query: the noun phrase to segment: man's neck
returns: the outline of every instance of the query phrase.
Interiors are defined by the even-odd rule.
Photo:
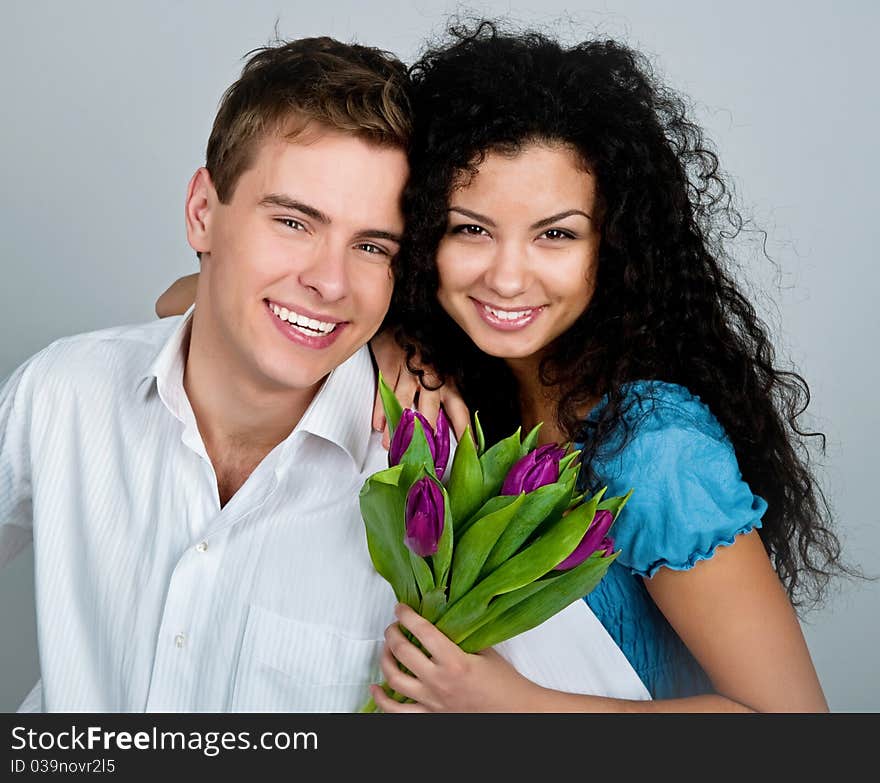
[[[222,347],[213,345],[210,335],[206,335],[200,322],[194,316],[189,343],[185,348],[187,357],[183,383],[205,447],[217,474],[222,503],[225,483],[229,498],[265,456],[293,431],[318,391],[320,384],[310,389],[298,390],[268,388],[246,372],[229,372],[236,364],[234,357],[228,357]]]

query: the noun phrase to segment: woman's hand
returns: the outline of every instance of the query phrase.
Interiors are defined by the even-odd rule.
[[[161,318],[185,313],[188,308],[194,303],[198,279],[198,272],[178,279],[160,295],[155,304],[156,315]]]
[[[375,335],[370,343],[378,367],[384,379],[404,408],[414,408],[424,415],[434,427],[442,405],[457,437],[461,439],[470,421],[470,413],[454,384],[448,381],[434,391],[427,389],[420,384],[418,376],[410,373],[406,365],[406,356],[404,350],[397,343],[390,331],[386,330]],[[383,446],[388,449],[390,438],[381,401],[378,393],[375,400],[372,425],[375,430],[383,432]],[[438,379],[430,367],[424,365],[426,383],[433,387],[437,385]]]
[[[384,677],[389,686],[399,693],[412,699],[417,703],[399,703],[391,698],[377,685],[371,686],[371,693],[377,706],[384,712],[410,713],[421,712],[536,712],[536,698],[543,689],[518,673],[507,661],[491,648],[476,654],[465,653],[432,624],[406,605],[401,604],[394,610],[399,621],[386,628],[381,666]],[[401,630],[401,625],[409,631],[429,653],[430,657],[406,638]],[[397,666],[398,661],[412,673],[408,675]]]

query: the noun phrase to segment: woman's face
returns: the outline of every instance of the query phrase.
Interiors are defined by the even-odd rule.
[[[509,361],[537,356],[579,318],[593,295],[600,237],[596,213],[596,190],[594,177],[586,171],[580,157],[568,147],[535,143],[513,156],[490,152],[468,184],[454,190],[450,200],[447,230],[438,248],[437,259],[440,282],[437,300],[483,352]]]

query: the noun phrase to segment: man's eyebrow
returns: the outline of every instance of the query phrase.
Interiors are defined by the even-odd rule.
[[[366,229],[368,230],[361,231],[356,235],[356,239],[385,239],[400,244],[402,235],[387,231],[378,229]]]
[[[450,207],[448,211],[460,213],[464,216],[485,224],[491,227],[496,227],[495,222],[486,216],[476,212],[460,207]]]
[[[270,194],[261,199],[260,206],[273,206],[298,211],[307,216],[323,224],[329,224],[332,220],[324,213],[316,208],[285,195],[279,194]]]
[[[530,226],[531,230],[540,229],[558,221],[574,215],[581,215],[591,221],[592,220],[591,216],[579,209],[572,209],[548,217],[540,220]]]
[[[269,194],[259,201],[261,206],[277,207],[297,211],[327,226],[331,223],[331,218],[320,210],[288,196],[280,194]],[[365,229],[357,233],[356,239],[385,239],[400,244],[402,239],[400,234],[380,229]]]

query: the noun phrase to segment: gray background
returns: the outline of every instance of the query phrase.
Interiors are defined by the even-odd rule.
[[[183,202],[187,179],[200,164],[220,93],[239,75],[243,54],[271,39],[276,25],[284,38],[324,34],[392,49],[409,62],[458,6],[417,0],[244,2],[23,2],[4,0],[0,30],[0,280],[0,378],[58,336],[152,319],[154,300],[174,278],[196,270],[196,259],[184,241]],[[693,2],[516,0],[471,5],[464,10],[484,11],[524,23],[550,24],[568,42],[597,33],[622,39],[649,54],[668,83],[689,95],[735,184],[739,204],[767,234],[767,249],[778,269],[760,255],[760,237],[743,237],[738,250],[743,269],[780,346],[780,356],[798,366],[811,384],[810,423],[829,435],[822,476],[833,502],[848,558],[874,574],[880,572],[880,527],[873,495],[880,427],[876,410],[878,317],[874,302],[878,281],[878,102],[876,48],[880,32],[878,5],[871,2],[810,3],[751,0]],[[840,582],[823,609],[803,617],[804,631],[833,711],[879,711],[880,582]],[[0,572],[0,711],[13,711],[38,676],[30,548]]]

